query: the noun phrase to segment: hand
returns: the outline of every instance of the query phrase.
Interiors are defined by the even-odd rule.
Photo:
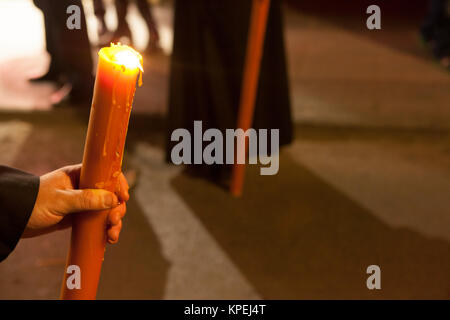
[[[126,212],[126,202],[129,198],[127,182],[123,174],[120,174],[115,193],[100,189],[78,189],[81,165],[74,165],[65,167],[41,176],[39,190],[35,205],[22,237],[31,237],[70,227],[72,223],[70,213],[111,209],[107,218],[107,237],[109,243],[115,243],[118,241],[122,223],[121,219],[123,218]]]

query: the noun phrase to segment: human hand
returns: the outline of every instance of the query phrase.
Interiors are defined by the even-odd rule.
[[[70,227],[72,224],[72,217],[71,213],[111,209],[107,218],[107,236],[109,244],[118,242],[120,232],[122,225],[122,219],[126,212],[126,202],[129,199],[128,184],[123,174],[121,173],[114,193],[100,189],[78,189],[81,166],[81,165],[68,166],[59,169],[41,176],[39,190],[35,205],[22,237],[31,237]]]

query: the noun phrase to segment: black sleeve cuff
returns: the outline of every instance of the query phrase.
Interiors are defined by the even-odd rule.
[[[4,260],[15,248],[26,226],[32,212],[38,193],[40,180],[39,177],[11,168],[4,166],[0,166],[0,262]]]

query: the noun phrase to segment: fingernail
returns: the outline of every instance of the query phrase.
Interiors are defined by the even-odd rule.
[[[104,202],[104,206],[107,208],[111,208],[117,206],[117,197],[112,193],[108,193],[104,196],[103,200]]]
[[[110,236],[108,240],[110,244],[115,244],[118,240],[119,239],[115,236],[111,237]]]

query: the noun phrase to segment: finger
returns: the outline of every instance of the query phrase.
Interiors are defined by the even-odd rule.
[[[79,181],[81,170],[82,164],[75,164],[77,165],[72,165],[64,167],[61,169],[69,178],[74,189],[78,189]]]
[[[124,175],[121,173],[118,178],[118,181],[116,191],[121,202],[122,201],[128,201],[129,199],[129,194],[128,189],[129,191],[129,186],[127,181]]]
[[[121,203],[120,205],[116,207],[111,210],[108,216],[108,223],[113,226],[118,224],[119,222],[124,216],[126,212],[126,205],[125,203]]]
[[[84,211],[102,210],[109,209],[116,207],[119,203],[117,196],[113,193],[105,190],[99,189],[83,189],[79,190],[59,190],[61,197],[62,203],[60,213],[64,215],[70,213]]]
[[[108,241],[111,244],[117,243],[117,242],[119,239],[120,232],[122,227],[122,221],[120,220],[118,224],[110,227],[107,231]]]
[[[79,164],[71,165],[66,166],[60,169],[66,172],[77,173],[81,171],[82,164],[80,162]]]

